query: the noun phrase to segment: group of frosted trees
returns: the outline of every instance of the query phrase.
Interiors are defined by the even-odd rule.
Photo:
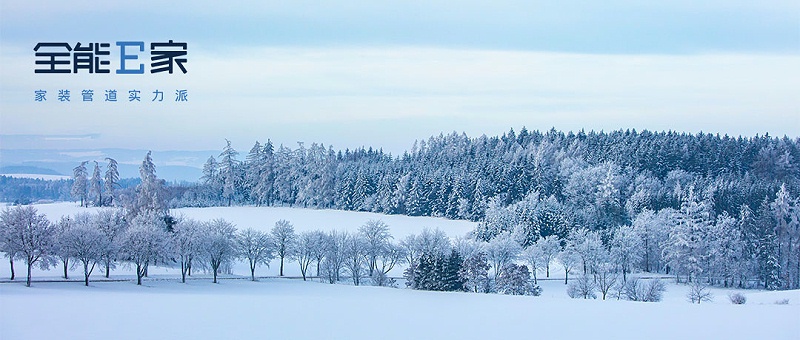
[[[628,274],[635,271],[672,274],[679,281],[691,282],[696,281],[728,287],[761,287],[769,289],[797,289],[800,285],[800,206],[797,198],[792,197],[785,186],[781,186],[773,200],[765,199],[755,213],[744,204],[736,217],[724,212],[715,215],[711,198],[702,198],[691,186],[683,191],[680,209],[665,208],[656,212],[645,208],[635,216],[632,223],[606,229],[570,228],[565,216],[552,208],[552,198],[539,198],[537,193],[514,205],[489,208],[485,219],[475,231],[475,237],[493,242],[513,240],[524,249],[522,256],[533,269],[543,267],[549,274],[549,264],[554,257],[563,266],[567,277],[573,268],[581,275],[594,277],[592,282],[597,282],[598,278],[617,280],[617,273],[626,283]]]
[[[101,165],[96,161],[94,161],[94,167],[91,176],[89,176],[87,167],[88,161],[85,161],[73,169],[73,181],[71,189],[71,195],[80,201],[80,206],[111,206],[115,203],[114,201],[119,184],[119,179],[118,165],[117,161],[111,158],[104,158],[108,162],[104,174],[101,174]]]
[[[643,207],[656,211],[669,207],[678,210],[681,198],[675,195],[676,186],[703,188],[704,194],[714,198],[716,215],[726,210],[733,216],[744,203],[754,210],[765,196],[773,196],[783,182],[793,192],[800,192],[800,174],[796,161],[800,155],[797,140],[764,136],[742,138],[705,134],[692,135],[671,132],[627,131],[575,133],[527,131],[523,128],[518,134],[513,130],[501,136],[470,138],[463,134],[439,135],[417,142],[412,150],[396,157],[375,149],[337,150],[321,144],[290,146],[256,143],[242,158],[228,140],[220,154],[210,157],[204,167],[201,183],[176,190],[171,199],[174,205],[200,206],[242,204],[269,205],[289,205],[398,214],[440,216],[477,221],[483,218],[491,199],[504,206],[518,202],[533,192],[539,192],[542,197],[551,197],[572,221],[590,229],[601,229],[629,223]]]
[[[208,159],[200,183],[175,189],[169,199],[173,206],[198,206],[244,204],[281,205],[367,211],[394,214],[438,216],[481,221],[483,228],[475,231],[478,238],[487,242],[502,232],[512,233],[524,249],[541,237],[555,235],[563,244],[570,233],[580,229],[599,233],[604,246],[610,249],[611,236],[621,227],[641,229],[646,225],[660,226],[655,231],[666,240],[646,241],[644,258],[633,262],[630,269],[681,275],[685,281],[697,276],[722,285],[759,285],[769,288],[800,288],[796,207],[800,187],[799,144],[797,139],[756,136],[750,138],[668,132],[633,131],[591,132],[528,131],[524,128],[517,133],[513,129],[501,136],[470,138],[463,134],[439,135],[417,142],[411,151],[395,157],[374,149],[338,150],[318,144],[299,144],[297,148],[256,143],[242,159],[229,141],[219,155]],[[727,234],[719,229],[735,229],[744,249],[720,254],[715,245],[680,245],[684,234]],[[686,213],[690,192],[701,211],[701,223],[675,219]],[[736,268],[715,265],[727,257],[735,257]],[[788,209],[774,208],[781,194]],[[717,238],[714,243],[737,242],[726,238]]]

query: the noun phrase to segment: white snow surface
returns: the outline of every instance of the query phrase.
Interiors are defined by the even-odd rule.
[[[714,302],[697,305],[682,301],[666,301],[658,303],[640,303],[624,301],[575,300],[565,297],[563,282],[549,281],[542,284],[545,291],[560,292],[557,297],[508,296],[491,294],[428,292],[378,287],[338,285],[287,279],[264,279],[258,282],[243,280],[226,280],[216,285],[207,280],[179,284],[176,280],[146,282],[142,287],[130,282],[98,282],[86,287],[79,283],[39,283],[28,289],[22,283],[0,284],[0,339],[340,339],[499,339],[518,338],[571,339],[800,339],[800,292],[749,292],[750,301],[745,305],[733,305],[719,297]],[[788,305],[775,305],[771,301],[786,297],[796,302]]]
[[[70,269],[72,282],[34,282],[31,288],[24,287],[24,263],[16,262],[16,282],[0,284],[0,339],[262,339],[483,339],[526,338],[561,339],[800,339],[800,291],[773,292],[711,288],[715,300],[698,305],[686,301],[687,286],[675,284],[669,278],[663,301],[656,303],[570,299],[566,294],[562,269],[551,265],[551,279],[538,281],[544,292],[540,297],[489,294],[428,292],[380,287],[337,285],[283,278],[263,278],[255,283],[242,278],[249,274],[245,264],[234,267],[234,275],[223,275],[219,284],[213,284],[208,274],[198,273],[185,284],[179,283],[179,268],[151,267],[151,274],[140,287],[134,281],[101,282],[103,274],[96,268],[89,287],[83,286],[80,268]],[[380,218],[389,224],[395,238],[421,231],[422,227],[439,228],[452,237],[462,235],[474,227],[474,223],[433,218],[396,216],[324,210],[281,208],[232,207],[224,208],[178,209],[173,212],[200,220],[224,218],[243,228],[270,229],[278,219],[290,220],[298,231],[316,229],[354,231],[368,219]],[[55,221],[62,215],[87,210],[70,203],[37,205],[38,210]],[[34,280],[57,280],[61,274],[61,267],[46,271],[34,269]],[[111,279],[135,279],[132,269],[123,267],[111,271]],[[741,291],[747,298],[746,305],[732,305],[727,294]],[[277,261],[269,268],[258,267],[256,273],[261,276],[277,276]],[[10,271],[5,260],[0,266],[0,279],[7,280]],[[287,261],[287,275],[300,275],[296,264]],[[786,306],[774,303],[787,299]]]

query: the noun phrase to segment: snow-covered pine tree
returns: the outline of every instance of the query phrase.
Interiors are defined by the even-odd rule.
[[[233,200],[237,193],[237,187],[240,181],[238,171],[239,161],[235,158],[238,156],[238,152],[231,146],[231,142],[226,139],[226,145],[219,157],[219,174],[222,185],[222,196],[226,201],[228,206],[231,206]]]
[[[72,197],[78,199],[80,202],[80,206],[84,207],[88,206],[88,173],[86,167],[87,161],[84,161],[78,166],[73,169],[73,178],[74,182],[71,191]]]
[[[89,196],[93,201],[93,206],[103,206],[104,201],[103,194],[103,186],[100,167],[98,162],[96,161],[93,163],[95,164],[92,176],[89,182]]]
[[[104,193],[106,201],[103,205],[113,206],[115,202],[116,196],[116,189],[119,185],[119,179],[118,164],[116,160],[112,158],[104,158],[108,163],[106,167],[106,171],[104,177]]]

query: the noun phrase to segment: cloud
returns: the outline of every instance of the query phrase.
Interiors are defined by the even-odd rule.
[[[342,48],[255,47],[220,50],[197,47],[190,49],[188,75],[123,77],[119,76],[73,75],[51,78],[31,76],[32,56],[28,53],[3,57],[2,79],[19,79],[2,87],[10,100],[3,102],[3,111],[16,113],[0,117],[3,132],[56,135],[102,133],[94,147],[116,147],[195,150],[218,149],[226,138],[233,139],[238,149],[246,150],[253,141],[271,139],[294,147],[297,141],[331,143],[338,147],[376,146],[397,153],[410,147],[411,141],[441,132],[464,131],[471,135],[496,134],[525,125],[528,129],[609,130],[624,128],[715,132],[737,135],[764,134],[798,136],[800,106],[795,89],[800,88],[800,56],[779,54],[611,55],[470,49],[404,47]],[[150,90],[188,88],[190,102],[49,103],[34,103],[31,92],[41,87],[101,90],[107,88]]]

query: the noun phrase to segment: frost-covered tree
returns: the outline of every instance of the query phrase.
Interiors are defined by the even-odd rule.
[[[521,246],[515,241],[510,233],[502,233],[490,241],[486,248],[487,259],[494,269],[494,279],[496,280],[502,271],[502,268],[516,260],[521,252]]]
[[[508,263],[502,268],[501,273],[497,279],[497,291],[504,294],[515,295],[539,295],[539,288],[530,283],[530,274],[527,267],[524,265],[517,265],[513,263]]]
[[[662,254],[663,250],[668,238],[668,227],[678,224],[673,220],[676,213],[672,208],[663,209],[656,213],[648,209],[644,209],[634,218],[633,227],[640,239],[642,244],[642,255],[641,268],[646,272],[657,272],[663,267]]]
[[[352,280],[354,285],[358,286],[360,284],[361,280],[365,273],[366,268],[365,253],[367,246],[366,240],[359,234],[352,234],[345,240],[343,249],[344,261],[344,266],[347,270]]]
[[[80,201],[80,206],[83,207],[88,206],[88,189],[89,185],[88,180],[88,172],[86,168],[87,161],[84,161],[78,166],[73,169],[73,185],[71,191],[72,196]]]
[[[106,167],[106,171],[104,177],[104,194],[106,198],[107,202],[102,203],[105,205],[112,206],[116,198],[116,189],[119,185],[119,179],[118,164],[116,160],[112,158],[105,158],[108,163]]]
[[[222,196],[227,201],[227,205],[230,206],[234,197],[237,192],[237,186],[239,182],[238,170],[239,161],[235,158],[238,156],[238,152],[232,147],[230,141],[226,139],[226,145],[222,152],[219,156],[220,160],[219,165],[219,174],[222,186]]]
[[[339,281],[341,270],[345,261],[345,243],[350,237],[347,232],[341,232],[334,230],[326,234],[325,243],[325,254],[322,264],[323,275],[331,285]]]
[[[579,275],[573,282],[568,285],[567,289],[567,293],[569,297],[574,298],[592,299],[596,299],[595,291],[597,287],[596,281],[589,276],[585,275]]]
[[[258,264],[263,264],[269,266],[269,262],[274,258],[274,255],[272,246],[273,244],[268,233],[249,228],[239,232],[236,239],[238,248],[239,255],[248,260],[248,262],[251,274],[251,280],[255,282],[255,277],[254,273]]]
[[[141,285],[142,279],[145,275],[149,265],[154,263],[166,261],[172,254],[171,243],[168,235],[166,231],[166,226],[163,219],[151,212],[146,212],[136,216],[130,223],[130,227],[125,232],[122,236],[120,253],[122,257],[128,261],[135,267],[137,278],[137,285]]]
[[[379,286],[383,286],[391,283],[388,277],[389,272],[397,265],[403,263],[405,255],[403,248],[397,244],[390,242],[386,244],[384,250],[379,255],[376,260],[376,265],[374,273],[371,277],[373,281],[372,283]]]
[[[734,280],[741,275],[742,266],[746,265],[745,257],[746,257],[744,242],[735,219],[725,212],[718,216],[715,224],[711,226],[708,234],[709,252],[709,271],[707,277],[710,281],[715,277],[724,281],[724,287],[733,286]]]
[[[364,247],[364,254],[366,258],[369,276],[372,277],[377,265],[378,256],[387,251],[388,245],[392,237],[389,231],[389,226],[381,220],[369,220],[359,228],[359,233],[365,242]]]
[[[538,252],[540,252],[542,257],[541,261],[544,266],[546,270],[546,277],[550,278],[549,277],[550,271],[550,266],[551,262],[557,258],[561,250],[561,244],[556,235],[551,235],[537,240],[533,247],[538,248]]]
[[[9,224],[12,220],[11,212],[7,209],[5,209],[0,216],[0,249],[9,260],[10,268],[10,280],[15,280],[15,274],[14,261],[20,249],[21,244],[18,242],[17,235],[14,228],[15,224]]]
[[[60,220],[54,225],[54,242],[52,251],[54,259],[61,263],[63,268],[63,277],[65,280],[69,279],[68,272],[69,265],[72,258],[72,249],[66,244],[61,241],[66,239],[62,236],[70,231],[75,224],[74,219],[68,216],[62,216]],[[77,214],[78,217],[88,218],[88,213],[83,214]]]
[[[530,246],[522,251],[520,255],[520,259],[527,263],[534,279],[534,284],[538,284],[538,281],[536,273],[538,269],[544,267],[544,255],[541,247],[535,245],[535,243]]]
[[[322,262],[326,254],[327,240],[327,235],[323,232],[319,230],[312,231],[310,236],[313,241],[309,243],[313,246],[312,247],[311,251],[313,259],[316,264],[316,276],[321,278],[321,268]]]
[[[635,264],[641,262],[643,256],[644,250],[641,237],[632,226],[621,226],[616,229],[610,242],[610,255],[613,261],[620,269],[623,275],[623,282],[627,282],[627,273],[631,272]]]
[[[701,283],[699,279],[698,279],[693,282],[690,286],[689,292],[687,294],[687,298],[691,303],[695,303],[699,304],[704,301],[713,301],[713,294],[709,290],[707,284]]]
[[[189,274],[194,261],[203,255],[203,233],[205,230],[203,223],[197,221],[192,219],[185,219],[178,222],[174,227],[172,235],[175,255],[180,263],[181,271],[181,282],[185,284],[187,274]]]
[[[596,283],[597,290],[601,293],[602,299],[605,300],[608,294],[612,288],[616,285],[618,280],[618,276],[615,270],[616,266],[608,262],[605,261],[598,264],[595,268],[594,280]]]
[[[276,255],[280,260],[280,268],[279,275],[284,277],[284,260],[287,258],[291,258],[295,249],[295,245],[297,238],[294,228],[290,222],[285,220],[279,220],[271,230],[271,239],[273,243],[273,249]]]
[[[664,256],[666,261],[675,272],[677,279],[679,274],[686,274],[689,280],[703,272],[708,257],[707,246],[707,234],[712,221],[710,215],[710,203],[695,196],[694,189],[690,187],[682,202],[680,211],[677,216],[677,224],[670,229],[668,242],[664,250]]]
[[[27,268],[27,275],[26,286],[30,287],[31,283],[31,270],[34,265],[38,265],[43,269],[47,269],[52,263],[52,255],[55,244],[55,227],[47,219],[45,215],[39,214],[36,208],[19,206],[14,208],[5,209],[0,217],[3,228],[7,234],[7,249],[13,249],[17,257],[24,260]]]
[[[151,156],[152,152],[149,150],[139,168],[141,182],[137,188],[136,202],[130,209],[135,214],[146,212],[157,214],[155,215],[165,216],[167,211],[167,207],[164,190],[164,185],[163,181],[157,178],[156,172],[156,168]]]
[[[93,206],[103,206],[103,186],[100,167],[99,163],[95,161],[95,165],[91,179],[89,181],[89,197],[94,199]]]
[[[598,261],[600,256],[604,249],[599,233],[595,231],[591,231],[584,229],[576,229],[569,232],[567,240],[567,247],[572,249],[576,255],[580,258],[583,272],[583,275],[589,275],[594,266]]]
[[[80,262],[83,269],[84,279],[84,285],[89,286],[89,277],[98,263],[102,260],[102,256],[106,248],[109,246],[95,219],[91,216],[80,217],[76,217],[73,224],[68,228],[59,233],[59,237],[58,244],[74,259]]]
[[[566,248],[558,253],[557,258],[561,264],[564,270],[565,274],[565,285],[568,284],[569,273],[579,266],[581,262],[580,256],[576,253],[574,249],[570,247],[566,247]]]
[[[771,212],[776,223],[774,228],[777,241],[777,255],[782,269],[781,278],[784,284],[783,289],[795,289],[800,288],[800,207],[798,207],[798,199],[792,198],[784,182],[776,194],[776,198],[770,203]]]
[[[321,249],[319,242],[325,240],[318,237],[319,234],[312,231],[306,231],[300,233],[297,238],[295,255],[294,256],[300,266],[302,276],[304,281],[306,280],[308,269],[313,261],[316,259]]]
[[[201,246],[203,257],[210,268],[213,276],[213,283],[217,283],[217,276],[223,264],[227,264],[233,261],[237,257],[236,236],[236,229],[234,225],[222,219],[216,219],[206,223],[202,231],[202,236]]]
[[[484,253],[480,252],[471,255],[465,259],[463,265],[459,274],[464,281],[464,285],[467,290],[475,292],[475,293],[482,292],[488,293],[490,290],[490,281],[488,275],[488,271],[490,267]]]
[[[104,238],[103,242],[105,245],[100,256],[100,262],[104,269],[106,279],[110,276],[110,272],[118,258],[121,250],[123,236],[128,227],[123,211],[119,208],[114,210],[100,210],[95,217],[95,222],[99,230],[102,234]]]

